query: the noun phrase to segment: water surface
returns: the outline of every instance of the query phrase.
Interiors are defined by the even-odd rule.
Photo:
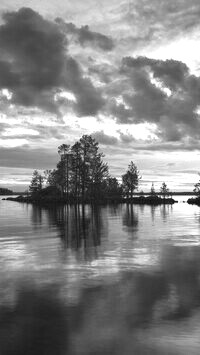
[[[199,328],[200,314],[199,310],[200,300],[200,208],[182,203],[189,197],[180,196],[179,203],[172,206],[159,206],[123,205],[95,207],[87,206],[62,206],[51,208],[45,208],[8,201],[0,201],[0,346],[1,354],[93,354],[200,354]]]

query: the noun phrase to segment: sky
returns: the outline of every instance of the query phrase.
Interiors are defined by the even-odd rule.
[[[91,134],[97,140],[109,166],[110,174],[118,178],[125,172],[131,160],[136,164],[142,177],[139,190],[149,191],[153,182],[157,191],[164,180],[172,191],[192,191],[195,183],[199,180],[200,164],[200,57],[199,53],[200,39],[200,0],[72,0],[1,0],[0,7],[0,187],[6,187],[18,191],[24,191],[28,186],[34,169],[41,171],[54,168],[59,160],[57,149],[60,144],[73,144],[84,134]]]

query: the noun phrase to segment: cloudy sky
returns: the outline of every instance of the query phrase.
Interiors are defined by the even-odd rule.
[[[153,181],[157,190],[164,180],[172,190],[190,191],[199,179],[200,165],[200,57],[199,53],[200,39],[200,0],[72,0],[1,0],[0,9],[0,186],[22,191],[28,186],[33,169],[43,170],[54,168],[58,160],[57,147],[63,143],[72,144],[84,134],[92,134],[97,139],[110,167],[110,173],[120,179],[131,159],[135,162],[142,175],[141,189],[148,191]]]

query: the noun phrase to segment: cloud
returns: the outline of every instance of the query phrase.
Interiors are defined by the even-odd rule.
[[[114,78],[115,80],[116,73],[116,69],[113,64],[109,64],[105,62],[94,64],[92,60],[90,60],[92,63],[93,64],[88,67],[88,73],[94,77],[97,77],[101,82],[106,84],[110,83]]]
[[[100,144],[105,145],[111,145],[111,146],[119,144],[118,143],[118,139],[116,137],[105,134],[103,131],[100,131],[92,133],[92,135]]]
[[[55,22],[45,20],[41,15],[29,8],[22,8],[18,11],[5,13],[3,16],[4,23],[0,26],[0,46],[1,50],[0,57],[0,88],[6,88],[10,90],[12,94],[11,103],[27,107],[36,107],[45,111],[60,115],[59,107],[60,102],[54,100],[56,92],[61,89],[67,89],[77,96],[77,101],[73,109],[80,115],[95,115],[104,103],[100,91],[94,87],[90,79],[85,76],[76,60],[72,58],[67,51],[67,47],[68,43],[66,37]]]
[[[184,85],[185,78],[189,75],[189,69],[185,63],[179,61],[173,60],[168,60],[162,61],[164,60],[153,59],[141,56],[133,58],[134,57],[127,57],[123,58],[122,63],[122,70],[126,71],[129,67],[130,70],[134,68],[139,70],[144,69],[150,70],[154,78],[158,79],[163,81],[168,88],[172,90],[176,90]]]
[[[85,116],[94,115],[98,113],[103,107],[105,103],[105,101],[102,97],[100,90],[94,87],[90,79],[85,77],[84,76],[78,63],[72,58],[68,58],[66,65],[66,69],[67,75],[65,84],[67,89],[72,91],[77,99],[77,101],[74,105],[74,109],[79,116]]]
[[[178,142],[172,144],[171,142],[163,142],[157,143],[155,142],[147,144],[138,144],[134,145],[134,149],[136,150],[143,151],[149,151],[162,152],[160,151],[167,152],[185,151],[189,152],[198,151],[200,150],[200,143],[197,141],[192,143]]]
[[[126,30],[121,39],[122,44],[126,46],[134,45],[134,50],[139,47],[157,46],[183,36],[191,35],[194,30],[199,28],[200,5],[198,0],[192,0],[189,2],[185,0],[168,1],[162,0],[153,0],[150,2],[147,0],[133,0],[129,2],[129,8],[127,8],[127,4],[125,4],[118,10],[121,15],[120,23],[127,23]]]
[[[59,159],[58,155],[57,155],[56,151],[53,152],[48,149],[32,149],[26,145],[26,146],[11,148],[0,148],[0,167],[12,167],[38,169],[50,169],[55,167]]]
[[[122,142],[123,143],[127,144],[132,143],[136,141],[134,137],[130,134],[129,133],[127,134],[122,133],[124,132],[120,132],[120,138]]]
[[[76,25],[72,23],[65,23],[61,18],[57,18],[56,21],[61,27],[67,35],[73,35],[76,42],[77,41],[82,47],[90,45],[92,48],[97,47],[95,48],[99,48],[104,51],[109,51],[113,50],[114,46],[114,42],[113,42],[112,38],[105,35],[97,32],[91,31],[88,25],[83,26],[80,28],[76,27]]]
[[[110,97],[108,109],[112,116],[115,117],[120,124],[136,124],[146,122],[156,124],[157,128],[156,134],[161,140],[174,142],[181,141],[187,137],[200,138],[200,118],[198,113],[200,102],[200,77],[191,74],[185,63],[173,60],[162,61],[144,57],[124,57],[122,61],[120,72],[118,78],[118,83],[114,87],[110,86],[108,93]],[[120,101],[116,98],[120,96]]]

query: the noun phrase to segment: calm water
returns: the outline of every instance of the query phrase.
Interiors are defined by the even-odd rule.
[[[183,203],[188,197],[178,197],[180,202],[172,206],[151,206],[127,205],[107,206],[92,208],[90,206],[46,208],[0,200],[0,355],[22,355],[37,354],[41,355],[90,354],[188,354],[200,354],[200,221],[200,208]]]

